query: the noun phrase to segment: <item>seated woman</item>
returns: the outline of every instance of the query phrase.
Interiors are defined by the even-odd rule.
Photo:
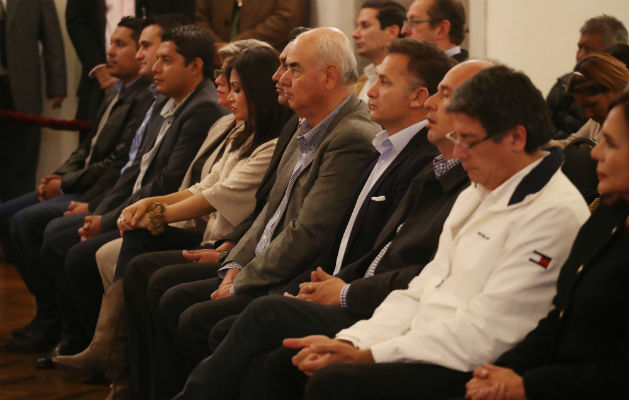
[[[554,308],[522,342],[499,358],[495,365],[485,364],[474,371],[474,377],[466,385],[466,398],[475,400],[492,399],[628,399],[628,311],[628,164],[629,158],[628,91],[614,102],[601,130],[602,141],[592,150],[592,157],[598,161],[597,169],[599,180],[598,190],[602,195],[600,205],[581,229],[574,243],[571,253],[560,274],[558,281],[558,293],[554,300]]]
[[[623,63],[612,56],[604,53],[594,53],[584,58],[577,63],[567,84],[566,91],[573,96],[576,103],[582,107],[588,120],[578,131],[561,140],[550,140],[547,146],[559,146],[563,148],[573,141],[578,138],[590,138],[597,144],[601,139],[600,128],[605,118],[610,104],[628,85],[628,69]]]
[[[185,190],[167,195],[143,199],[125,209],[119,219],[119,227],[123,233],[123,241],[113,283],[103,298],[94,338],[86,350],[78,355],[56,357],[53,361],[58,367],[90,371],[103,371],[108,364],[113,362],[112,354],[121,365],[108,365],[115,370],[122,370],[126,361],[124,346],[125,337],[119,333],[124,326],[123,311],[122,274],[129,260],[141,253],[158,250],[178,249],[212,245],[216,239],[228,233],[254,210],[255,193],[271,159],[280,130],[291,114],[290,110],[277,104],[275,87],[271,78],[279,64],[277,52],[269,47],[256,47],[245,50],[228,63],[225,75],[229,82],[230,92],[227,98],[232,114],[219,119],[211,128],[207,139],[195,160],[203,160],[205,149],[210,153],[205,162],[193,161],[189,173],[194,178],[204,177],[201,181]],[[204,217],[206,223],[193,222],[194,230],[166,225],[173,222],[191,220]]]

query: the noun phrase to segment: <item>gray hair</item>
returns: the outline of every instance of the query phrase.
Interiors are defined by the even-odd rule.
[[[311,34],[315,31],[321,31],[316,39],[315,46],[316,55],[319,60],[320,66],[333,64],[337,66],[345,84],[352,84],[356,82],[358,77],[356,60],[351,43],[348,39],[341,31],[336,28],[317,28],[312,30],[305,32],[297,37],[307,34]]]
[[[601,34],[605,49],[617,44],[628,44],[628,32],[625,26],[619,20],[612,16],[601,14],[603,15],[588,19],[580,29],[580,35],[589,34]]]
[[[243,50],[258,47],[264,47],[273,48],[269,43],[259,40],[255,39],[244,39],[242,40],[238,40],[227,44],[218,50],[217,54],[222,60],[228,57],[232,57],[236,56],[242,52]]]

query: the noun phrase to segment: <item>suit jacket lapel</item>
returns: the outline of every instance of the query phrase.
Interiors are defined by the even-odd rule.
[[[357,233],[357,229],[361,227],[368,208],[370,204],[370,200],[381,187],[385,181],[389,179],[392,172],[405,160],[410,157],[423,157],[435,153],[435,147],[427,141],[426,128],[423,128],[413,137],[401,152],[392,162],[375,183],[368,193],[355,220],[348,242],[347,248],[349,248]],[[372,169],[378,160],[378,157],[367,171],[363,184],[367,179]],[[362,189],[363,185],[358,190],[356,198]]]

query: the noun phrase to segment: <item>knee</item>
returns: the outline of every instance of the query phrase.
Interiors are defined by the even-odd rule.
[[[339,393],[335,392],[338,388],[343,387],[348,384],[350,376],[346,372],[345,364],[331,364],[319,370],[308,379],[304,391],[304,400],[319,399],[335,399]]]

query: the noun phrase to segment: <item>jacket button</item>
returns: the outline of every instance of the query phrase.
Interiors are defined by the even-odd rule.
[[[561,310],[559,314],[559,318],[562,319],[564,314],[564,310]]]
[[[582,272],[584,268],[584,265],[583,264],[579,266],[577,270],[577,274],[583,273]]]
[[[618,228],[617,227],[616,225],[611,231],[611,235],[614,235]]]

